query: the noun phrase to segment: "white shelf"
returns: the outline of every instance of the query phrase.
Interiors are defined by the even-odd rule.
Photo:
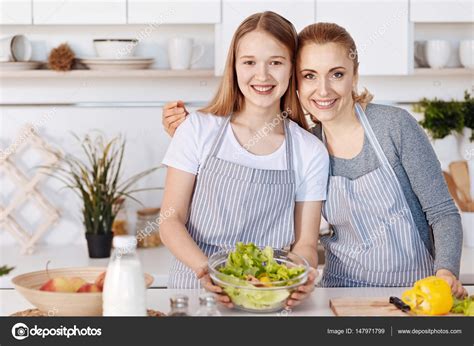
[[[214,77],[214,70],[168,70],[152,69],[130,70],[73,70],[65,72],[61,72],[50,70],[39,70],[13,71],[0,71],[0,78],[185,78]]]
[[[467,76],[469,75],[474,76],[474,71],[473,69],[463,68],[445,68],[441,69],[423,68],[415,68],[414,71],[414,75],[421,76]]]

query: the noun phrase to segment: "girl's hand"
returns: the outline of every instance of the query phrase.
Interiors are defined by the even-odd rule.
[[[444,279],[450,286],[451,288],[452,293],[456,298],[461,299],[466,297],[467,295],[467,290],[463,287],[461,282],[457,279],[455,275],[453,274],[448,270],[444,269],[441,269],[436,272],[436,277]]]
[[[196,274],[198,279],[200,279],[201,285],[207,290],[215,294],[216,300],[228,308],[232,308],[233,306],[229,297],[222,289],[222,288],[218,286],[213,283],[209,274],[208,271],[207,265],[197,270]]]
[[[177,128],[186,118],[187,115],[189,114],[184,105],[184,102],[179,100],[180,101],[171,102],[166,104],[163,109],[162,116],[162,123],[166,132],[171,136],[173,136]]]
[[[286,303],[286,308],[291,308],[296,306],[300,304],[304,299],[308,298],[312,291],[314,291],[315,287],[314,283],[316,278],[318,274],[316,269],[311,267],[308,274],[308,278],[305,284],[301,286],[299,286],[297,290],[291,294]]]

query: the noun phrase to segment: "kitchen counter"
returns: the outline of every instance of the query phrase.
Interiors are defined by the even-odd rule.
[[[246,316],[250,315],[257,316],[334,316],[329,306],[329,299],[339,297],[381,297],[400,296],[406,288],[397,287],[399,288],[316,288],[312,295],[303,303],[292,310],[287,311],[283,311],[267,314],[252,314],[219,306],[220,313],[225,316]],[[189,297],[190,311],[192,313],[196,311],[198,307],[198,297],[201,291],[197,290],[154,289],[149,289],[147,295],[147,304],[149,308],[160,311],[165,313],[169,313],[169,298],[176,293],[181,293],[185,294]],[[7,316],[15,312],[27,309],[32,308],[31,304],[27,301],[17,292],[13,289],[0,289],[0,316]],[[468,294],[474,294],[474,286],[467,286]]]
[[[48,260],[50,260],[49,269],[68,267],[80,267],[85,266],[106,267],[110,258],[102,259],[90,259],[88,255],[86,244],[78,244],[73,245],[37,246],[35,253],[32,255],[20,255],[18,247],[14,246],[7,247],[5,246],[0,247],[0,265],[4,265],[15,266],[15,269],[7,276],[0,277],[0,288],[13,288],[10,279],[17,275],[33,271],[44,270]],[[173,257],[166,247],[161,246],[156,248],[138,249],[138,254],[142,263],[144,272],[151,274],[155,278],[152,287],[163,288],[167,286],[168,272]],[[460,277],[463,284],[474,285],[474,248],[469,248],[465,247],[463,250],[461,264],[461,273]]]

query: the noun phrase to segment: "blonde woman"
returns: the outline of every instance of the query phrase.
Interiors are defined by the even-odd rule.
[[[312,267],[317,267],[317,244],[322,202],[325,198],[329,159],[323,143],[304,129],[304,117],[296,95],[296,81],[294,70],[297,34],[290,22],[271,11],[250,16],[239,26],[233,38],[220,88],[208,107],[189,115],[176,132],[163,161],[168,166],[162,210],[175,209],[172,216],[165,219],[160,228],[160,234],[164,243],[176,257],[170,272],[169,288],[196,288],[201,286],[220,294],[222,289],[212,284],[207,271],[208,256],[223,248],[233,247],[238,241],[254,243],[259,246],[271,246],[275,248],[288,248],[307,259]],[[287,305],[295,305],[314,289],[315,270],[313,268],[307,283],[291,296]],[[228,296],[220,296],[222,302],[229,303]]]
[[[320,285],[325,287],[344,286],[410,286],[417,280],[430,275],[435,275],[444,279],[451,285],[452,293],[458,297],[466,296],[466,291],[458,279],[462,244],[462,230],[459,213],[447,189],[439,163],[425,134],[411,115],[402,109],[370,103],[372,96],[366,91],[359,95],[357,91],[358,69],[359,64],[356,46],[351,36],[344,28],[332,23],[318,23],[306,27],[299,35],[296,70],[299,96],[302,105],[317,124],[310,130],[326,144],[330,157],[330,171],[327,200],[323,206],[323,215],[331,226],[331,234],[320,238],[326,252],[326,263]],[[165,127],[171,134],[186,113],[184,105],[171,104],[164,110],[163,119]]]

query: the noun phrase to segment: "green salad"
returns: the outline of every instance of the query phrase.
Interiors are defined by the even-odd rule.
[[[284,264],[278,263],[274,258],[274,253],[272,248],[268,246],[262,250],[252,243],[245,244],[238,242],[235,250],[230,252],[225,265],[217,270],[224,275],[219,276],[219,279],[231,285],[225,285],[223,289],[229,296],[232,300],[234,304],[242,306],[248,309],[257,310],[267,309],[279,304],[288,298],[291,293],[289,289],[284,289],[285,286],[290,286],[298,281],[290,281],[304,273],[305,268],[301,266],[289,267]],[[280,287],[282,289],[265,289],[263,288]],[[240,288],[242,287],[248,287],[250,289]],[[237,285],[241,287],[235,287],[233,285]],[[287,281],[282,283],[278,281]],[[254,289],[258,287],[263,289]]]
[[[474,316],[474,296],[469,296],[471,297],[465,297],[467,298],[461,300],[454,298],[453,308],[452,306],[451,312],[456,313],[461,313],[467,316]]]

